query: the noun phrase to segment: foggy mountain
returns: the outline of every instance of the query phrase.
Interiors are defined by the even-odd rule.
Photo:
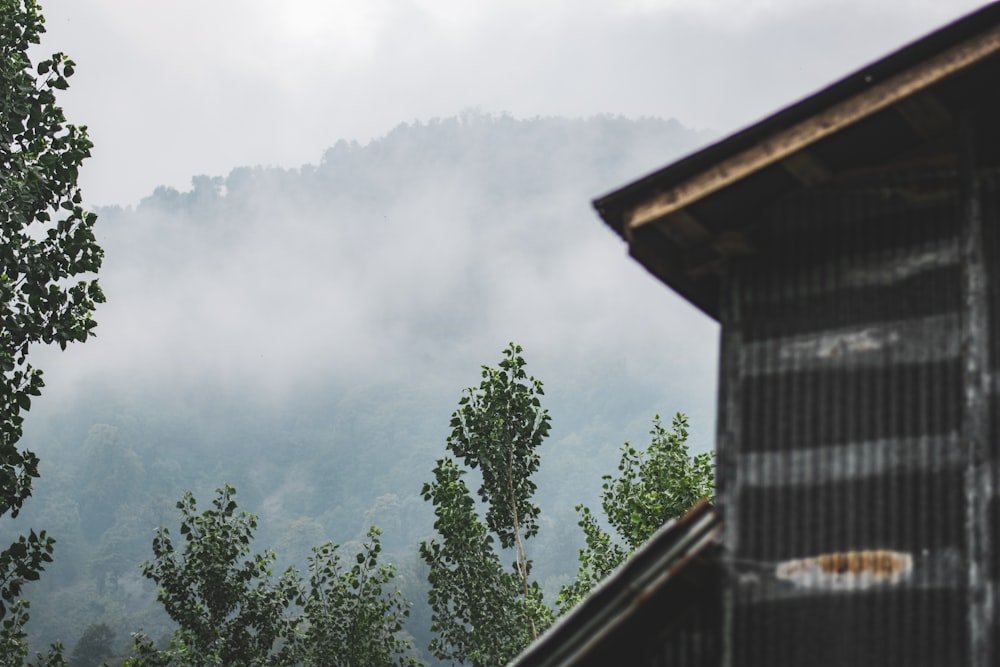
[[[303,567],[309,547],[327,541],[349,543],[375,522],[414,609],[410,630],[423,650],[429,625],[415,544],[432,533],[431,514],[418,492],[444,448],[448,421],[463,388],[478,384],[480,364],[496,365],[508,340],[523,344],[529,372],[543,381],[553,424],[537,479],[543,516],[540,534],[529,547],[537,575],[552,592],[576,571],[576,550],[582,543],[573,506],[596,503],[602,473],[613,472],[621,442],[644,443],[652,415],[690,414],[694,450],[709,449],[713,436],[716,327],[627,258],[624,245],[591,211],[590,200],[705,143],[708,138],[670,121],[608,117],[519,119],[469,112],[456,117],[403,125],[367,145],[341,141],[327,150],[319,164],[292,169],[240,166],[224,176],[195,176],[188,192],[160,187],[136,207],[99,209],[98,235],[107,255],[100,279],[109,301],[98,310],[98,338],[67,351],[35,350],[32,362],[45,370],[47,387],[28,417],[23,443],[42,457],[41,478],[21,517],[1,525],[4,539],[35,526],[57,537],[56,561],[27,594],[32,603],[33,644],[62,639],[70,649],[87,624],[108,622],[125,650],[129,632],[142,627],[155,637],[168,627],[137,567],[149,557],[153,527],[177,524],[173,503],[189,488],[205,504],[225,481],[236,485],[241,508],[261,516],[255,551],[274,547],[282,561]]]

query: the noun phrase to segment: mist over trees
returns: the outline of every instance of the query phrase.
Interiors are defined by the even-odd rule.
[[[135,208],[102,208],[96,234],[105,251],[100,337],[68,355],[39,349],[49,387],[25,423],[24,443],[42,456],[41,475],[23,518],[57,537],[55,561],[31,590],[33,643],[62,639],[70,652],[91,626],[106,624],[117,656],[129,651],[129,633],[141,628],[157,643],[175,630],[141,571],[156,527],[170,524],[185,489],[202,499],[228,481],[240,490],[240,507],[260,517],[255,542],[276,551],[276,569],[306,564],[314,546],[332,542],[355,554],[372,525],[380,526],[382,561],[396,567],[394,582],[413,605],[405,626],[426,663],[431,615],[426,598],[427,566],[417,556],[417,544],[433,535],[433,510],[419,495],[447,439],[456,391],[510,339],[529,350],[533,374],[543,379],[552,423],[536,475],[539,534],[532,539],[533,576],[551,602],[561,586],[572,583],[582,542],[574,506],[598,501],[602,474],[614,469],[620,443],[644,438],[652,414],[681,411],[691,415],[693,448],[706,451],[713,436],[715,327],[629,261],[619,240],[591,213],[590,199],[703,143],[705,138],[666,120],[518,118],[468,113],[457,117],[407,124],[366,145],[340,141],[316,164],[293,169],[246,166],[223,176],[197,176],[187,193],[161,187]],[[0,539],[14,534],[0,523]]]

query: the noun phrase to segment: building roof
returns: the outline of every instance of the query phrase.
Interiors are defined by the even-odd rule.
[[[957,119],[985,97],[1000,98],[1000,3],[993,3],[883,58],[795,104],[719,142],[594,201],[601,218],[628,242],[630,253],[650,271],[712,317],[718,318],[721,272],[730,258],[752,255],[765,239],[754,234],[761,212],[773,201],[793,191],[861,178],[867,174],[918,167],[957,167]]]
[[[644,642],[652,641],[657,652],[662,653],[665,632],[669,634],[672,628],[691,629],[691,619],[703,619],[697,608],[713,610],[717,604],[718,563],[716,558],[720,544],[721,522],[714,508],[703,501],[678,520],[668,523],[584,599],[579,605],[550,628],[511,664],[515,667],[578,667],[615,664],[625,655],[635,656]],[[696,628],[704,631],[704,622]]]

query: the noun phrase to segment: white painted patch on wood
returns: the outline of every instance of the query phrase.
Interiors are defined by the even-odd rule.
[[[776,565],[775,576],[798,587],[826,590],[864,590],[876,586],[897,585],[910,580],[912,575],[913,561],[912,554],[889,550],[863,550],[823,554],[813,557],[782,561]]]

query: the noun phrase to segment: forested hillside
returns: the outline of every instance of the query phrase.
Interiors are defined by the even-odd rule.
[[[373,523],[381,528],[385,559],[399,567],[397,582],[414,605],[408,627],[421,651],[427,648],[430,621],[417,543],[433,534],[431,510],[419,495],[449,434],[448,421],[463,388],[478,383],[480,365],[494,363],[509,340],[523,344],[529,372],[545,384],[544,404],[552,416],[552,432],[539,453],[539,533],[533,544],[534,574],[550,595],[572,580],[583,539],[573,507],[597,499],[603,472],[613,472],[622,441],[644,442],[654,414],[688,413],[696,452],[710,448],[713,432],[716,327],[627,259],[623,244],[591,213],[589,200],[704,143],[707,138],[666,120],[613,118],[521,120],[470,112],[454,118],[404,125],[366,145],[340,141],[317,164],[298,168],[238,167],[225,176],[196,176],[187,193],[161,187],[135,207],[99,209],[98,237],[107,254],[100,278],[109,302],[98,310],[98,337],[66,358],[57,350],[41,350],[34,363],[46,370],[46,392],[28,415],[23,443],[42,458],[40,481],[20,518],[0,525],[5,540],[34,526],[57,537],[55,562],[31,588],[33,646],[61,639],[70,651],[88,625],[108,623],[121,653],[127,651],[129,632],[142,628],[155,639],[170,627],[141,571],[156,525],[177,525],[176,502],[187,488],[206,501],[226,482],[236,486],[240,507],[261,517],[254,550],[275,549],[280,563],[301,567],[314,544],[358,542]]]

